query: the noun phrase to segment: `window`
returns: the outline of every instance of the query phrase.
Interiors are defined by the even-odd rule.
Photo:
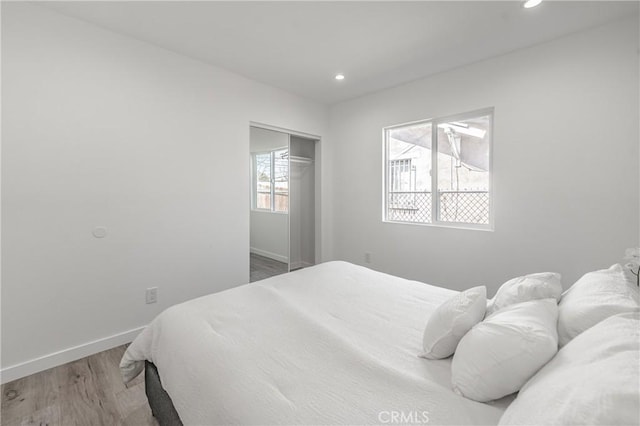
[[[253,208],[260,210],[264,210],[284,213],[288,212],[289,182],[289,157],[287,148],[268,152],[258,153],[253,154],[254,185]]]
[[[477,112],[389,127],[384,129],[385,180],[384,185],[384,221],[430,224],[490,229],[492,225],[491,180],[491,136],[493,113],[491,109]]]
[[[398,159],[390,161],[390,177],[391,181],[390,186],[394,191],[414,191],[415,185],[415,166],[412,166],[412,160],[410,159]]]

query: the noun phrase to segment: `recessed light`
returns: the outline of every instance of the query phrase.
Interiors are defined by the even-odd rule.
[[[532,8],[539,5],[542,1],[543,0],[527,0],[523,5],[524,8]]]
[[[344,80],[345,78],[346,77],[342,74],[340,73],[335,75],[335,80]]]

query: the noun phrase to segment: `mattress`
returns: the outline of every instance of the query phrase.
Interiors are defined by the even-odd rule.
[[[145,359],[157,365],[163,387],[169,395],[184,424],[357,424],[394,423],[471,425],[496,424],[511,399],[507,398],[488,404],[471,401],[455,394],[451,389],[451,360],[429,360],[420,358],[423,330],[429,316],[436,307],[457,292],[385,274],[344,262],[330,262],[203,297],[171,307],[158,316],[130,345],[120,364],[125,381],[131,380],[144,369]]]

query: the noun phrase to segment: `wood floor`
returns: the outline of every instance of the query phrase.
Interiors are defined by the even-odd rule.
[[[152,415],[145,394],[143,373],[125,387],[122,381],[118,366],[125,349],[125,345],[103,352],[2,385],[1,420],[1,426],[28,425],[59,425],[63,426],[118,425],[154,426],[158,425]]]
[[[262,256],[251,253],[250,256],[250,282],[253,282],[288,272],[288,264],[281,262]]]

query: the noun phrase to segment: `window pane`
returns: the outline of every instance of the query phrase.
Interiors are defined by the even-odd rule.
[[[289,173],[288,150],[274,151],[274,192],[275,206],[274,210],[278,212],[288,212],[289,182]]]
[[[479,224],[489,224],[489,182],[490,116],[487,115],[458,121],[454,121],[438,124],[437,134],[438,160],[438,175],[439,221]]]
[[[387,134],[387,188],[388,192],[387,209],[387,220],[395,221],[431,223],[431,137],[432,127],[430,122],[390,129]]]
[[[256,208],[261,209],[271,209],[271,153],[266,153],[264,154],[256,154],[255,158],[256,164]]]

